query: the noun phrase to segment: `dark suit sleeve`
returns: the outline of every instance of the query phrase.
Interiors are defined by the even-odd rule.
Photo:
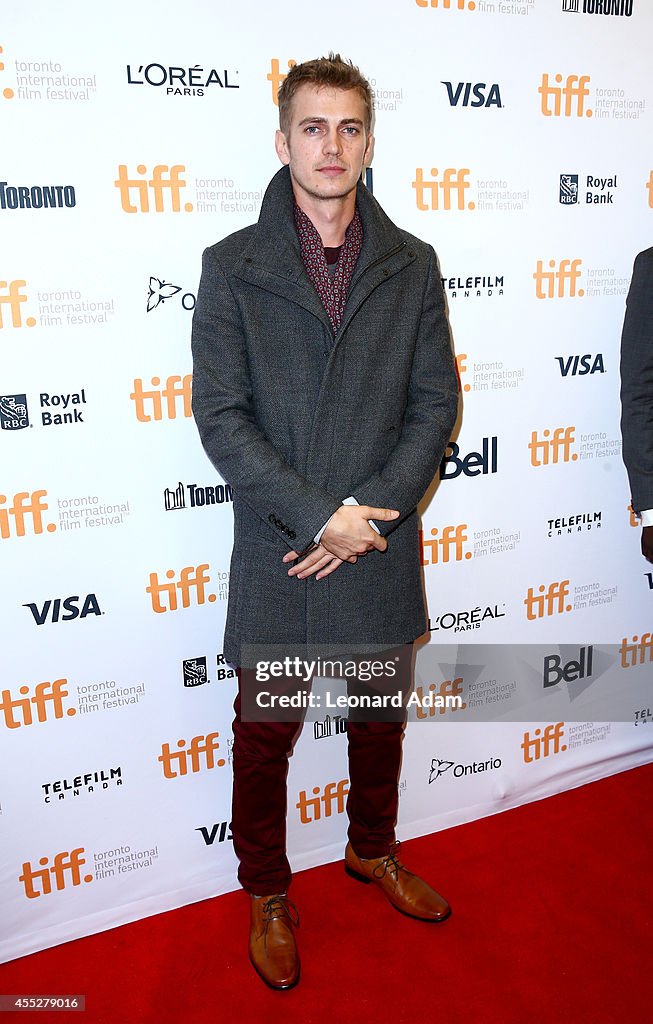
[[[653,508],[653,247],[639,254],[635,261],[632,279],[628,295],[621,341],[621,384],[623,456],[630,483],[633,508],[637,512]]]
[[[211,461],[238,496],[266,522],[271,530],[285,541],[291,549],[301,552],[310,546],[316,533],[340,505],[340,501],[307,480],[290,466],[264,436],[255,421],[244,331],[238,307],[226,277],[211,250],[205,250],[203,268],[193,319],[192,343],[193,359],[193,412],[204,448]]]
[[[386,535],[398,526],[403,519],[414,511],[437,472],[456,420],[459,394],[443,291],[434,250],[429,246],[430,254],[428,275],[423,298],[420,326],[413,359],[407,404],[401,432],[396,446],[380,470],[352,490],[358,503],[399,510],[401,517],[391,522],[377,522],[380,533]]]

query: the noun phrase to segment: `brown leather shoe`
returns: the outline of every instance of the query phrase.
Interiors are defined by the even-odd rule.
[[[451,915],[451,908],[445,899],[420,878],[408,870],[398,859],[397,853],[400,842],[394,842],[386,856],[372,859],[363,859],[358,857],[348,842],[345,853],[345,872],[352,877],[367,884],[371,882],[377,885],[396,909],[408,916],[424,921],[434,923],[443,921]]]
[[[249,955],[253,966],[264,982],[272,988],[282,990],[291,988],[299,982],[300,964],[293,928],[299,924],[299,916],[295,905],[284,895],[257,897],[251,895],[251,922],[249,942]]]

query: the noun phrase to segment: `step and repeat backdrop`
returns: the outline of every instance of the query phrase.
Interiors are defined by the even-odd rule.
[[[653,170],[650,54],[653,8],[640,0],[331,0],[328,19],[316,18],[301,0],[236,6],[199,0],[148,7],[119,0],[104,8],[69,0],[56,5],[30,0],[4,18],[0,43],[0,226],[0,543],[3,638],[0,712],[1,958],[8,959],[237,887],[230,830],[231,730],[235,674],[221,654],[232,532],[232,493],[202,452],[191,414],[191,322],[203,248],[256,219],[265,187],[278,166],[273,148],[277,88],[291,65],[335,49],[352,58],[370,78],[376,97],[375,153],[367,184],[394,221],[433,244],[439,256],[463,395],[463,411],[444,463],[422,509],[422,559],[431,631],[417,658],[416,685],[425,700],[412,710],[405,743],[398,836],[404,840],[523,803],[652,760],[653,706],[647,694],[653,643],[653,576],[642,556],[620,449],[618,356],[625,301],[635,254],[653,243]],[[336,709],[305,726],[291,762],[288,793],[289,850],[296,870],[341,857],[346,829],[347,764],[343,714]],[[461,696],[462,708],[446,707],[446,696]]]

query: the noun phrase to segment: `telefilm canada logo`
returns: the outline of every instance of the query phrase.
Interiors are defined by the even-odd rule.
[[[204,68],[199,64],[189,67],[164,65],[155,61],[148,64],[126,64],[127,84],[131,86],[147,86],[162,89],[167,96],[191,97],[202,97],[212,92],[230,89],[236,89],[240,87],[236,80],[239,72],[235,70],[224,69],[220,71],[214,68]]]

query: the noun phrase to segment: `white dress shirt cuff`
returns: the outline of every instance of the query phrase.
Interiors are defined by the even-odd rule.
[[[319,544],[322,536],[332,518],[335,513],[333,513],[314,537],[314,543]],[[358,501],[352,495],[342,501],[342,505],[359,505]],[[377,533],[381,533],[373,520],[369,520],[370,525]]]
[[[653,509],[649,509],[647,510],[643,510],[640,515],[641,523],[643,527],[649,526],[653,526]]]

